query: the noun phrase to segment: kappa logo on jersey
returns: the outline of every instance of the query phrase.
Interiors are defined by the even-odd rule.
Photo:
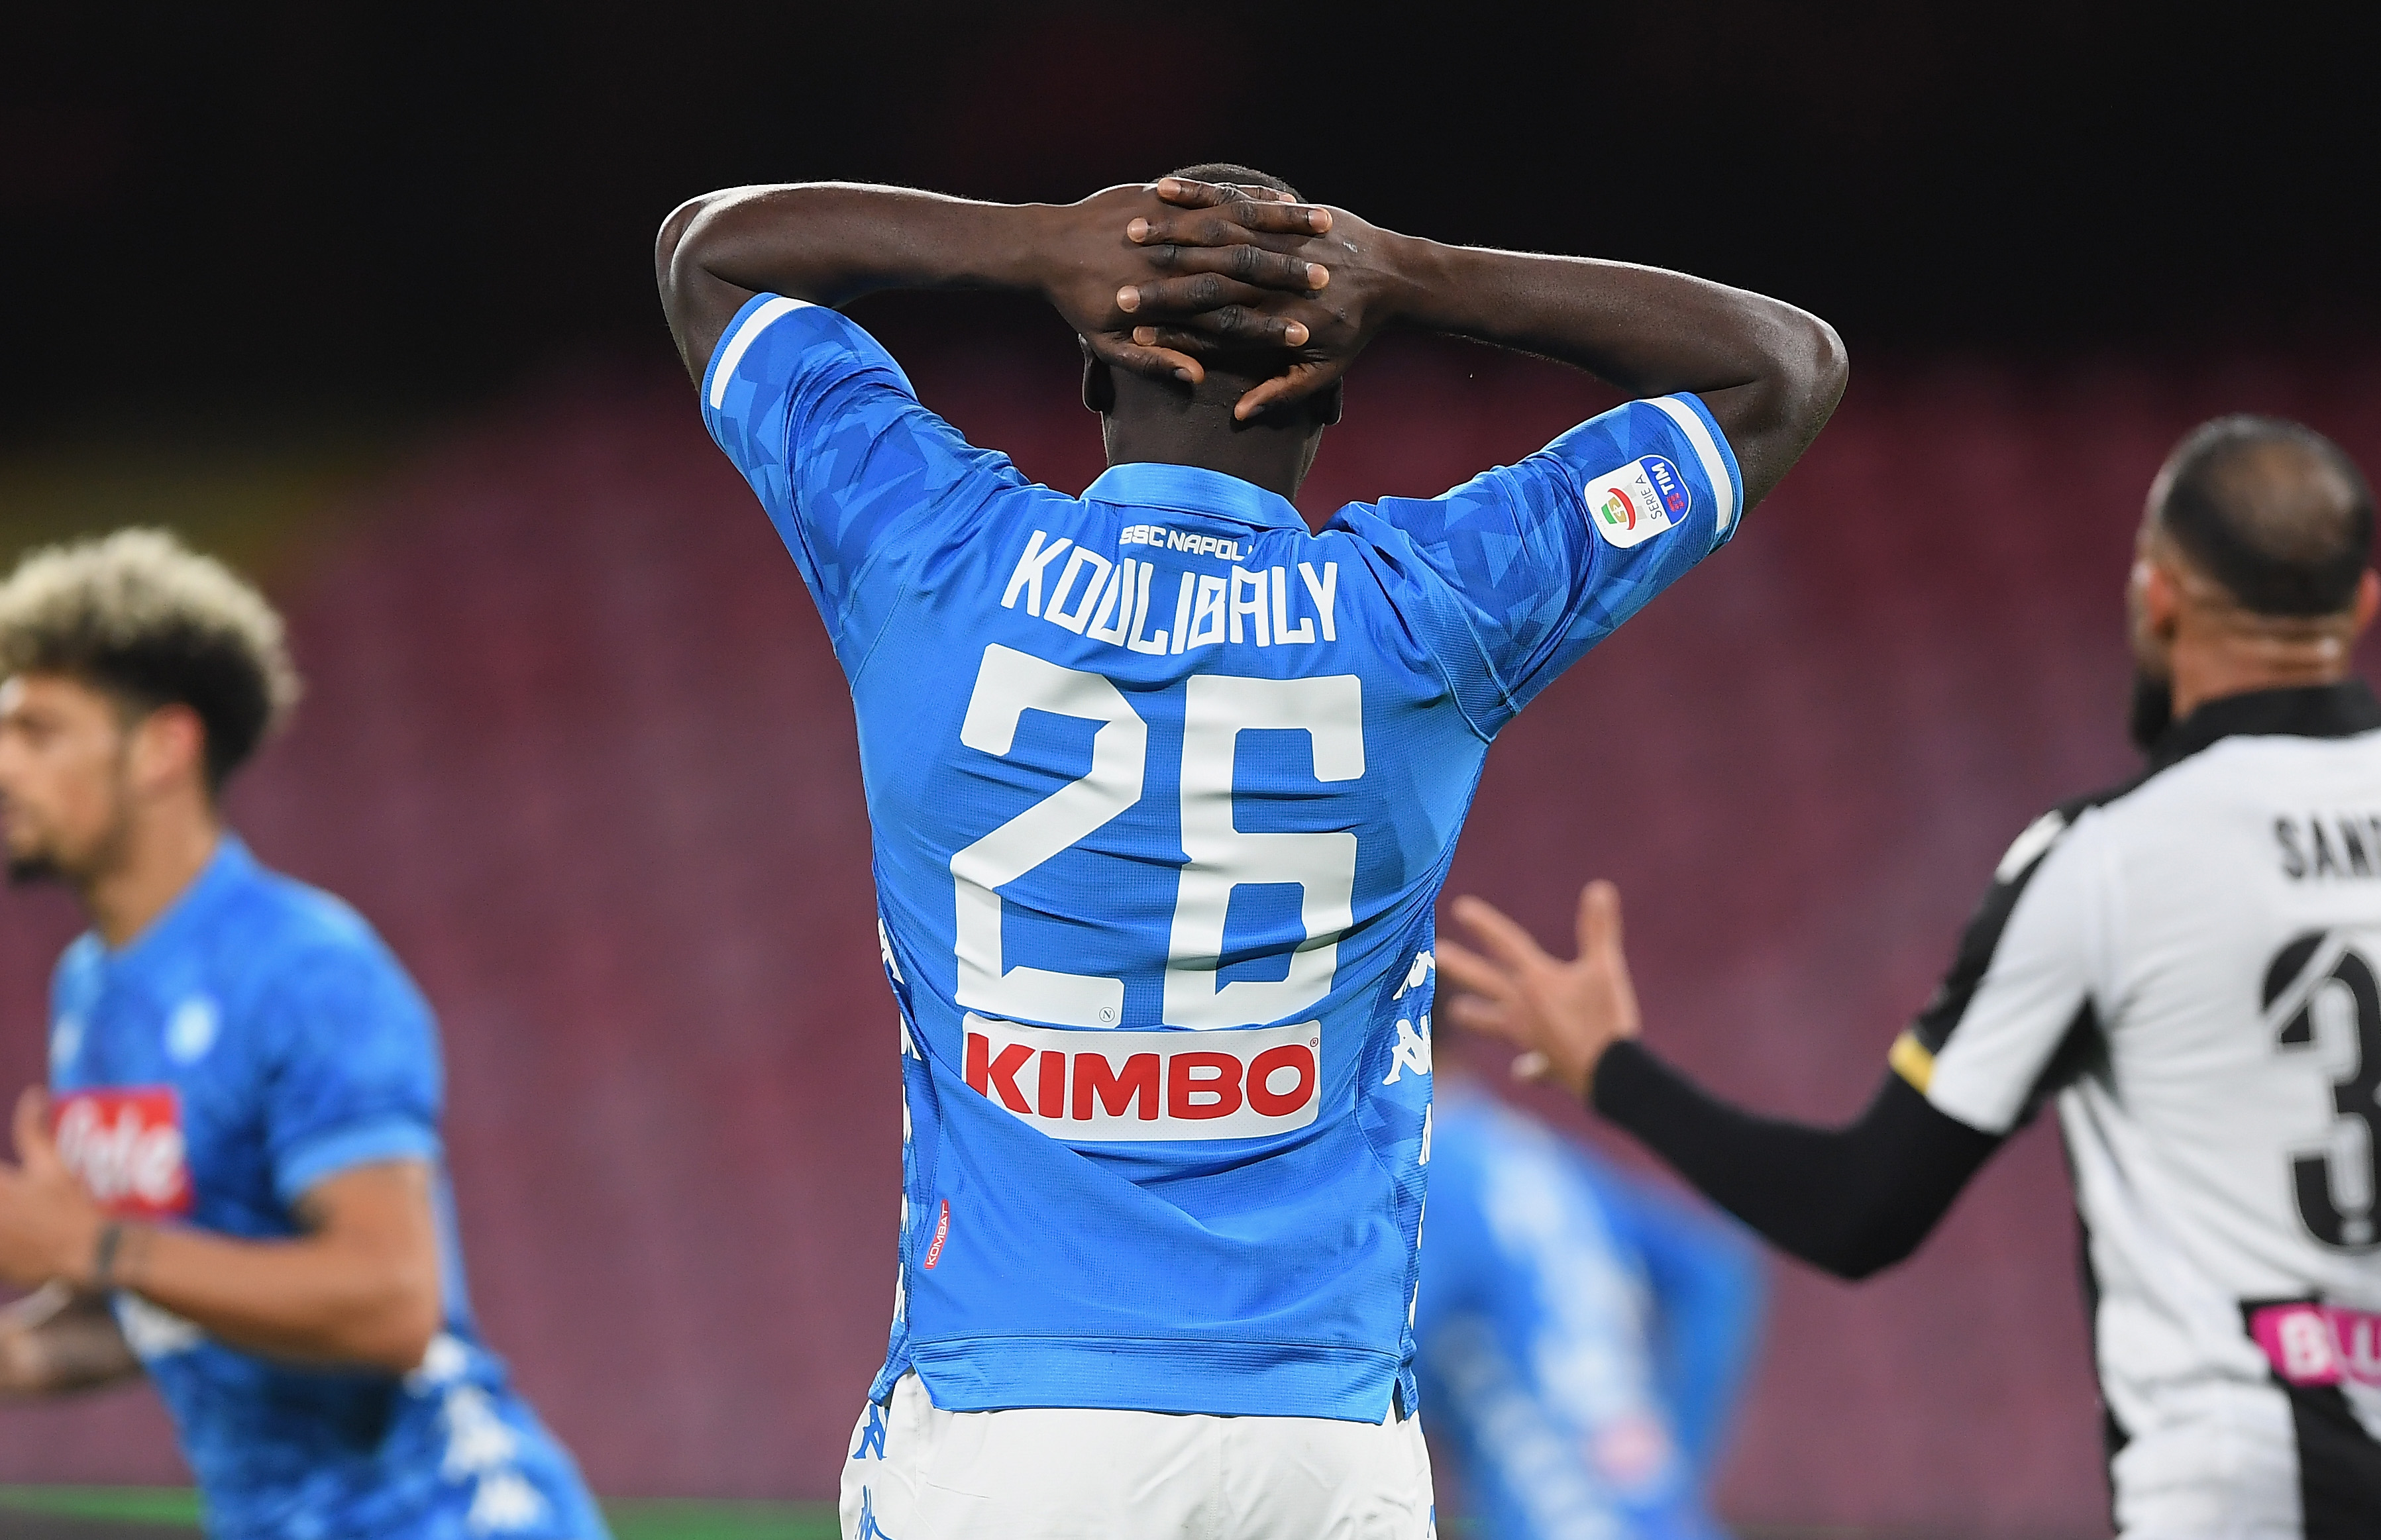
[[[55,1118],[55,1135],[61,1159],[80,1179],[94,1201],[109,1213],[128,1217],[155,1218],[189,1213],[192,1199],[177,1093],[170,1086],[80,1092],[61,1097]]]
[[[1424,1012],[1419,1033],[1411,1020],[1399,1019],[1395,1024],[1398,1038],[1393,1046],[1391,1069],[1381,1083],[1386,1085],[1398,1083],[1405,1071],[1410,1070],[1421,1076],[1429,1076],[1432,1072],[1431,1015]]]
[[[966,1017],[965,1077],[970,1087],[1055,1139],[1070,1143],[1217,1140],[1258,1137],[1300,1129],[1313,1122],[1319,1109],[1319,1023],[1313,1021],[1272,1028],[1192,1032],[1093,1032],[1031,1028],[971,1013]]]
[[[1606,543],[1618,548],[1630,548],[1684,521],[1692,507],[1691,491],[1669,458],[1650,454],[1588,482],[1584,490],[1590,522]]]

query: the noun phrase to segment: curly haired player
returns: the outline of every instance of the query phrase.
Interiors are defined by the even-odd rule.
[[[570,1459],[516,1393],[473,1326],[440,1157],[441,1069],[432,1012],[402,968],[364,921],[336,899],[266,870],[222,824],[220,791],[294,702],[298,688],[279,619],[253,588],[160,532],[130,532],[28,557],[0,587],[0,822],[12,881],[57,880],[74,890],[92,926],[62,958],[54,984],[49,1089],[25,1091],[14,1116],[18,1165],[0,1164],[0,1279],[37,1290],[0,1315],[0,1390],[53,1395],[146,1372],[172,1412],[214,1534],[226,1539],[599,1540],[605,1528]]]

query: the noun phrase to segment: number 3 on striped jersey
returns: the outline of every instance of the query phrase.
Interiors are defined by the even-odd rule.
[[[1288,680],[1203,675],[1186,679],[1180,827],[1186,855],[1165,966],[1164,1021],[1193,1029],[1238,1027],[1282,1020],[1325,998],[1336,973],[1337,940],[1350,926],[1357,838],[1348,832],[1246,833],[1238,828],[1231,805],[1238,736],[1242,730],[1300,730],[1311,737],[1315,779],[1327,782],[1359,779],[1364,769],[1360,680],[1353,675]],[[987,646],[959,736],[966,746],[1005,758],[1027,708],[1097,722],[1089,770],[952,856],[957,902],[958,1003],[1006,1018],[1081,1028],[1122,1025],[1123,979],[1004,964],[999,887],[1063,852],[1141,800],[1147,752],[1147,727],[1111,680],[995,644]],[[1299,885],[1303,936],[1282,980],[1217,982],[1232,888],[1246,884]]]

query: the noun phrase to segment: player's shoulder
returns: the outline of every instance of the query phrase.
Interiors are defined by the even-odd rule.
[[[62,1007],[95,992],[104,980],[105,947],[96,932],[86,931],[68,943],[60,954],[52,971],[52,1000]]]
[[[325,890],[260,864],[226,900],[219,917],[216,952],[244,976],[245,995],[260,1005],[332,987],[349,993],[412,995],[412,986],[400,963],[372,924],[347,901]]]
[[[2109,836],[2118,811],[2131,807],[2152,776],[2146,773],[2063,800],[2024,825],[2008,846],[1992,873],[1991,889],[1995,892],[2021,890],[2045,870],[2070,871],[2089,862],[2091,849]]]
[[[863,326],[831,308],[773,293],[760,293],[746,303],[723,332],[702,381],[704,404],[711,412],[726,410],[731,399],[774,382],[781,383],[820,364],[839,362],[885,372],[906,392],[910,383],[890,354]]]
[[[262,947],[281,951],[363,952],[378,947],[377,934],[349,904],[330,892],[275,870],[259,864],[225,906],[224,920]]]

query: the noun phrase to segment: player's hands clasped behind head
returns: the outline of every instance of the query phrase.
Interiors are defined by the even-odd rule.
[[[1153,186],[1164,210],[1132,219],[1125,232],[1169,276],[1129,286],[1118,295],[1118,305],[1144,323],[1131,332],[1136,345],[1187,353],[1267,340],[1251,326],[1251,314],[1282,324],[1277,344],[1288,358],[1287,367],[1243,396],[1234,413],[1241,421],[1313,395],[1332,385],[1392,318],[1400,279],[1390,249],[1397,238],[1342,210],[1292,202],[1273,189],[1166,177]],[[1260,253],[1307,263],[1319,275],[1303,293],[1251,277],[1264,269]]]
[[[1549,955],[1521,925],[1482,899],[1468,896],[1456,900],[1454,913],[1482,949],[1477,953],[1442,937],[1435,953],[1442,975],[1460,991],[1443,1009],[1461,1026],[1502,1039],[1521,1050],[1513,1069],[1521,1078],[1554,1082],[1579,1097],[1587,1094],[1597,1063],[1613,1044],[1640,1035],[1641,1018],[1622,945],[1621,908],[1618,887],[1600,879],[1582,889],[1577,914],[1578,958],[1567,962]]]
[[[1111,187],[1077,203],[1051,210],[1048,236],[1042,244],[1044,294],[1102,361],[1133,373],[1196,384],[1205,377],[1199,351],[1295,348],[1310,343],[1309,318],[1282,311],[1276,301],[1311,296],[1330,283],[1331,273],[1299,249],[1332,217],[1313,205],[1288,202],[1270,190],[1232,189],[1202,226],[1197,249],[1164,261],[1117,234],[1170,212],[1159,190],[1164,184]],[[1153,265],[1178,277],[1118,285],[1119,276]],[[1154,323],[1168,330],[1166,341],[1150,335]]]

